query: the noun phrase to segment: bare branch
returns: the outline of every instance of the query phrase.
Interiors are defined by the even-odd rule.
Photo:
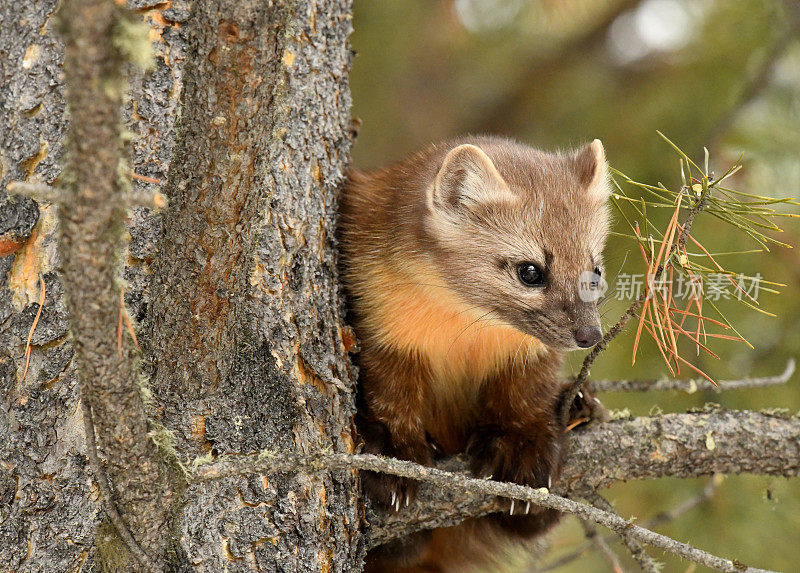
[[[638,6],[642,0],[620,0],[610,5],[605,13],[596,15],[590,26],[581,34],[569,40],[561,47],[543,57],[532,57],[517,67],[520,71],[519,76],[506,84],[512,87],[503,94],[486,109],[468,127],[466,131],[473,133],[502,132],[512,127],[521,115],[530,114],[531,93],[539,89],[545,77],[552,82],[552,77],[564,73],[574,62],[583,61],[587,54],[593,50],[604,41],[611,26],[621,14]]]
[[[713,411],[708,413],[672,414],[599,424],[574,433],[570,441],[570,454],[557,491],[569,495],[581,495],[587,491],[605,488],[620,480],[647,479],[669,476],[696,477],[721,473],[745,473],[790,476],[800,475],[800,419],[753,412]],[[397,514],[385,513],[373,520],[373,538],[379,544],[397,536],[419,530],[454,525],[466,518],[504,509],[496,500],[462,495],[457,496],[422,485],[419,502]],[[438,466],[454,471],[464,470],[467,466],[463,461],[450,460]],[[707,449],[709,435],[714,439],[714,450]]]
[[[719,116],[708,131],[705,140],[709,148],[717,143],[735,122],[742,110],[759,97],[764,90],[770,86],[770,77],[773,73],[777,65],[800,34],[800,10],[796,1],[784,0],[783,4],[787,15],[788,27],[774,44],[768,48],[765,56],[759,68],[749,76],[741,87],[735,103]]]
[[[106,512],[122,543],[109,535],[97,542],[128,547],[131,557],[125,565],[122,552],[119,566],[127,570],[141,569],[156,570],[171,538],[166,532],[171,502],[180,483],[169,478],[172,474],[149,437],[145,409],[137,389],[136,370],[128,347],[118,355],[114,342],[120,270],[118,255],[121,251],[126,203],[119,182],[119,168],[123,160],[121,107],[126,84],[122,73],[127,58],[115,36],[131,13],[112,0],[68,0],[60,10],[65,50],[64,68],[67,106],[71,113],[67,160],[57,198],[60,205],[59,214],[61,269],[75,351],[75,369],[80,382],[80,395],[85,417],[87,451],[95,478],[100,487]],[[20,185],[19,189],[53,194],[54,190],[37,185]],[[101,467],[98,448],[105,455],[106,468]],[[147,546],[150,557],[141,549]]]
[[[639,541],[626,531],[619,531],[618,535],[622,542],[628,549],[636,562],[640,565],[641,570],[647,573],[658,573],[659,569],[658,564],[648,555]],[[614,509],[611,503],[601,496],[596,492],[590,492],[583,497],[596,507],[613,514],[618,515]]]
[[[599,534],[598,529],[594,523],[586,520],[580,520],[582,526],[588,540],[588,545],[596,547],[600,553],[604,556],[611,566],[615,573],[625,573],[616,554],[607,544],[607,538]]]
[[[746,473],[791,476],[800,475],[800,418],[771,413],[721,411],[713,409],[707,412],[675,414],[598,424],[574,435],[571,440],[571,452],[558,491],[568,495],[582,495],[591,490],[606,487],[619,480],[643,479],[667,476],[692,477],[717,473]],[[354,469],[376,471],[418,479],[423,482],[417,502],[398,512],[382,512],[371,517],[373,546],[419,530],[454,525],[466,518],[507,510],[507,502],[498,500],[496,496],[526,501],[589,519],[613,530],[629,532],[636,539],[721,571],[758,571],[709,554],[632,524],[620,517],[550,493],[514,484],[471,478],[463,472],[467,466],[464,460],[451,459],[432,469],[408,462],[369,455],[333,454],[300,455],[265,452],[258,456],[231,456],[197,468],[195,480],[203,481],[250,473],[269,473],[302,469],[315,472]],[[615,459],[613,466],[606,462]]]
[[[63,197],[63,192],[59,189],[46,184],[20,181],[12,181],[6,186],[9,193],[17,194],[27,196],[37,200],[53,203],[60,203]]]
[[[45,201],[54,204],[59,204],[65,199],[65,195],[62,189],[45,184],[20,181],[12,181],[7,186],[8,193],[23,195],[41,201]],[[165,196],[158,191],[148,192],[141,191],[123,198],[124,203],[129,207],[139,206],[162,209],[167,206],[167,201]]]
[[[657,513],[643,523],[644,527],[650,529],[678,518],[685,513],[707,501],[713,496],[723,477],[721,474],[715,474],[708,482],[699,494],[691,497],[669,510]],[[536,570],[541,573],[557,570],[569,563],[583,556],[594,544],[590,541],[586,541],[571,552]],[[602,538],[607,542],[613,535],[607,535]]]
[[[590,390],[594,392],[637,392],[675,390],[683,391],[692,394],[699,390],[721,392],[727,390],[733,390],[747,388],[764,387],[785,384],[795,372],[796,362],[793,358],[788,360],[784,371],[779,375],[763,377],[750,377],[734,380],[719,381],[715,386],[703,378],[696,378],[683,380],[667,379],[633,380],[590,380],[587,384]]]
[[[323,471],[355,469],[386,473],[420,480],[429,485],[467,495],[497,496],[527,502],[577,516],[605,526],[619,533],[719,571],[734,573],[757,573],[765,570],[745,566],[733,561],[715,556],[699,549],[636,525],[613,513],[598,509],[549,492],[546,487],[537,489],[517,484],[470,477],[463,473],[455,473],[423,466],[404,460],[384,458],[370,454],[328,454],[306,455],[291,453],[281,454],[273,453],[263,453],[256,458],[232,458],[198,468],[198,479],[207,480],[253,472],[264,473],[282,472],[301,469],[319,472]]]
[[[724,477],[722,474],[715,474],[706,484],[699,494],[691,497],[669,510],[655,514],[645,522],[645,527],[655,527],[674,520],[689,511],[708,501],[712,498]]]

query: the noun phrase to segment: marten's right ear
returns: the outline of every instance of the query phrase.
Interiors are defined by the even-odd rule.
[[[486,153],[475,145],[463,144],[451,150],[447,155],[435,179],[429,199],[430,207],[439,209],[454,210],[498,200],[513,198],[512,192]]]
[[[586,145],[573,156],[573,163],[580,182],[590,197],[599,203],[604,203],[609,197],[611,191],[604,148],[600,140],[596,139]]]

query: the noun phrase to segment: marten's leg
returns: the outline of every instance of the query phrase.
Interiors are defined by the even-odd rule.
[[[559,478],[566,446],[565,427],[558,420],[557,415],[563,384],[558,375],[559,360],[543,355],[533,371],[511,364],[485,385],[479,426],[474,429],[467,447],[473,471],[479,476],[492,476],[493,480],[513,482],[534,487],[551,487]],[[493,514],[487,518],[509,533],[526,537],[539,535],[555,524],[560,516],[558,512],[517,501],[513,505],[513,513]]]
[[[371,351],[360,354],[360,402],[357,426],[363,440],[365,452],[412,461],[424,465],[432,465],[432,453],[423,424],[422,416],[426,409],[425,399],[427,386],[427,379],[418,358],[413,359],[393,351]],[[371,472],[362,472],[362,482],[366,493],[372,501],[383,506],[397,509],[413,500],[416,496],[417,482],[406,478]]]
[[[425,401],[427,382],[418,359],[413,360],[394,352],[379,352],[371,351],[360,354],[360,380],[359,411],[356,422],[366,452],[411,461],[424,465],[432,465],[432,451],[422,421],[422,414],[426,408]],[[423,554],[430,538],[430,532],[425,531],[385,544],[368,553],[366,571],[416,571],[414,567]],[[361,475],[364,492],[371,501],[385,508],[398,509],[415,499],[418,483],[414,480],[386,474],[364,471]]]

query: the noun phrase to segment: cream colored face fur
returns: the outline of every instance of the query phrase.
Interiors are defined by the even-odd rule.
[[[449,152],[427,194],[428,212],[425,229],[436,246],[432,255],[443,281],[475,314],[502,322],[558,350],[576,350],[575,333],[580,326],[601,326],[595,302],[584,302],[579,296],[580,274],[602,267],[602,252],[608,229],[607,201],[609,188],[604,151],[598,139],[577,152],[566,155],[546,153],[526,147],[460,145]],[[545,273],[544,285],[533,287],[524,285],[516,272],[521,263],[534,263]]]

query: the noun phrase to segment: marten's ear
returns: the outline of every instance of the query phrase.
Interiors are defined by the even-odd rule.
[[[469,144],[463,144],[451,150],[447,155],[435,179],[429,199],[431,207],[448,210],[454,210],[464,206],[468,207],[496,200],[513,199],[513,194],[487,154],[477,146]]]
[[[599,202],[604,202],[608,199],[610,192],[610,187],[608,179],[607,165],[603,146],[600,139],[596,139],[586,145],[575,154],[572,161],[581,185],[591,197]]]

